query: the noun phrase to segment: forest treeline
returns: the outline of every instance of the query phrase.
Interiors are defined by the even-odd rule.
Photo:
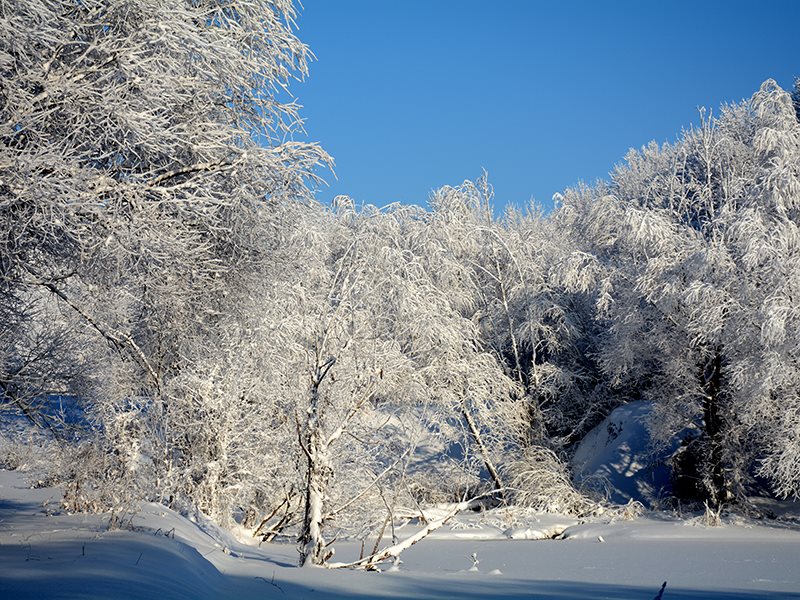
[[[305,76],[310,51],[293,35],[294,6],[287,0],[88,1],[22,0],[0,8],[0,402],[6,432],[21,414],[41,432],[30,443],[46,443],[70,509],[125,511],[140,498],[199,509],[224,526],[241,525],[268,539],[294,531],[300,536],[302,561],[318,564],[328,559],[327,531],[378,531],[392,515],[488,493],[496,502],[587,515],[603,500],[573,486],[568,461],[583,437],[616,407],[641,398],[654,404],[648,425],[654,444],[668,444],[680,431],[692,430],[672,462],[676,495],[717,506],[744,505],[754,491],[797,497],[800,485],[800,87],[791,94],[769,79],[750,99],[705,115],[673,143],[632,151],[605,182],[565,190],[552,211],[510,209],[497,218],[487,177],[434,191],[426,206],[359,207],[342,195],[325,207],[313,199],[317,168],[331,160],[318,145],[291,141],[299,110],[282,92],[293,78]]]

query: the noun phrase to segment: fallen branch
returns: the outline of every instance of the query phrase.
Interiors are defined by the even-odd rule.
[[[503,492],[500,490],[492,490],[492,491],[458,503],[452,506],[450,510],[443,516],[430,522],[417,533],[406,539],[369,556],[350,563],[327,563],[323,565],[329,569],[350,568],[361,568],[367,570],[378,570],[376,565],[387,560],[399,558],[400,554],[426,537],[444,525],[459,513],[470,508],[474,503],[482,498]]]

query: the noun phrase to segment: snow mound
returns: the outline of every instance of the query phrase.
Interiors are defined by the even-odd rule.
[[[558,537],[569,527],[573,526],[579,522],[575,519],[559,515],[549,514],[542,514],[535,518],[535,522],[523,527],[513,527],[505,530],[504,535],[507,539],[520,540],[541,540],[554,539]]]
[[[132,524],[133,530],[106,530],[107,518],[99,515],[69,515],[60,510],[60,490],[53,488],[30,489],[21,473],[2,472],[0,479],[0,522],[2,526],[0,549],[0,598],[118,598],[135,599],[192,597],[200,599],[218,597],[225,581],[219,570],[200,552],[207,552],[214,546],[207,538],[205,546],[198,543],[203,534],[196,534],[194,540],[184,537],[188,522],[162,507],[155,511],[155,505],[144,506]]]
[[[528,528],[520,529],[509,529],[504,532],[505,538],[517,540],[538,540],[551,539],[560,534],[563,530],[563,528],[546,529],[534,529]]]
[[[673,445],[656,453],[651,449],[650,438],[645,423],[653,408],[652,403],[641,401],[630,403],[617,408],[602,422],[584,437],[571,462],[574,482],[578,487],[604,494],[611,502],[622,504],[635,500],[649,507],[657,506],[659,500],[671,492],[670,471],[668,460],[681,443],[677,438]]]

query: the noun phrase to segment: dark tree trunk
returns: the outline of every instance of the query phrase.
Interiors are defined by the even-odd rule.
[[[716,347],[710,360],[706,364],[703,374],[704,399],[703,403],[704,435],[707,452],[704,458],[705,464],[705,482],[710,500],[716,508],[732,499],[731,484],[729,480],[725,463],[725,451],[726,421],[723,413],[725,401],[723,386],[723,355],[721,347]]]

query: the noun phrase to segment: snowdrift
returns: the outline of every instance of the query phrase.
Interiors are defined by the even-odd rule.
[[[580,488],[600,493],[616,504],[624,504],[630,501],[637,501],[648,507],[658,506],[658,501],[671,493],[671,472],[668,461],[680,445],[680,439],[675,439],[671,445],[656,452],[650,447],[650,438],[645,423],[653,408],[651,403],[641,401],[630,403],[617,408],[582,440],[571,462],[574,482]]]

